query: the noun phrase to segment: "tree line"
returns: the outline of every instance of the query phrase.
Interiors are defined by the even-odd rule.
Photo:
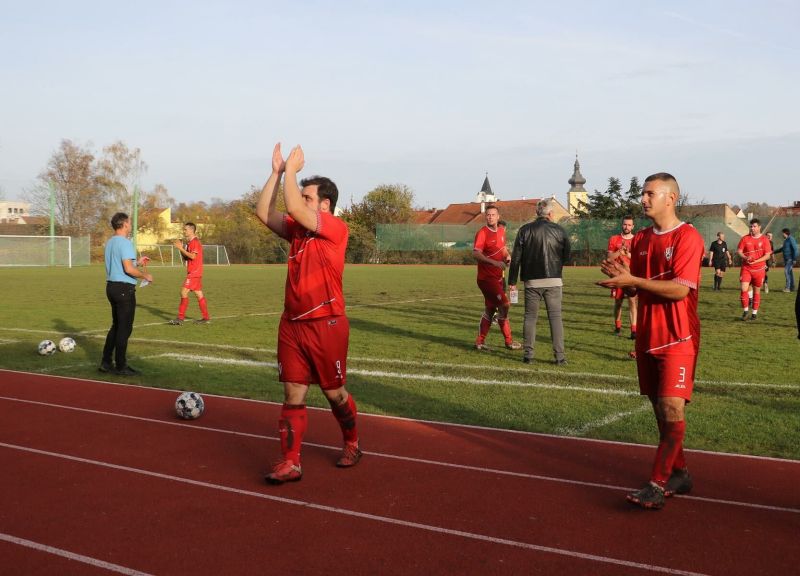
[[[148,168],[139,148],[131,148],[119,140],[97,151],[69,140],[63,140],[26,194],[33,214],[46,215],[50,213],[51,188],[55,198],[55,219],[60,235],[91,236],[93,257],[100,259],[104,242],[110,234],[109,223],[111,216],[118,211],[132,212],[135,189],[138,193],[139,213],[138,228],[159,232],[158,209],[171,207],[173,221],[204,223],[204,243],[225,245],[231,263],[274,263],[287,261],[287,245],[255,218],[255,207],[261,187],[252,186],[237,199],[228,201],[216,198],[209,202],[175,202],[164,184],[156,184],[152,189],[136,190],[141,178]],[[414,210],[414,191],[404,184],[382,184],[365,194],[362,200],[344,209],[340,215],[348,224],[350,231],[347,255],[348,262],[473,263],[469,250],[379,253],[376,238],[377,225],[412,223]],[[579,213],[573,224],[595,220],[617,221],[627,214],[638,220],[643,218],[641,206],[641,186],[637,177],[631,177],[627,190],[623,190],[620,178],[610,177],[605,191],[595,190],[579,207]],[[749,202],[742,207],[743,211],[759,216],[770,215],[773,208],[763,203]],[[688,196],[682,196],[681,204],[688,203]]]

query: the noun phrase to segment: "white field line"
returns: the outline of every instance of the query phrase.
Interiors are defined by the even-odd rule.
[[[617,491],[631,491],[635,488],[533,474],[432,460],[364,450],[364,454],[376,457],[441,467],[465,470],[476,472],[572,485],[584,486]],[[269,436],[219,428],[203,427],[177,420],[169,421],[125,414],[44,402],[12,397],[0,396],[0,400],[67,410],[76,412],[107,416],[168,426],[187,428],[200,432],[216,433],[279,442],[279,437]],[[680,498],[742,507],[800,514],[800,509],[686,495],[682,495]],[[341,445],[330,445],[308,442],[303,443],[307,446],[337,452],[341,451]],[[615,442],[599,441],[608,444],[620,444]],[[485,429],[491,431],[496,431],[496,429]],[[639,445],[629,445],[639,447]]]
[[[120,574],[128,576],[152,576],[147,573],[97,559],[64,550],[7,534],[0,533],[0,541],[4,541],[9,543],[43,552],[86,564]]]
[[[699,573],[686,571],[660,566],[634,562],[626,560],[584,553],[568,549],[545,546],[432,525],[320,504],[298,499],[294,499],[217,484],[131,467],[113,464],[106,462],[77,457],[66,454],[46,451],[0,442],[0,447],[111,469],[198,487],[290,505],[392,525],[490,543],[596,562],[639,569],[652,572],[686,576],[705,576]]]
[[[347,371],[349,374],[407,380],[418,380],[479,385],[508,386],[577,391],[628,396],[639,396],[638,392],[625,390],[550,384],[541,382],[479,379],[467,377],[456,377],[414,373],[407,373],[367,370],[348,367]],[[277,369],[276,363],[236,359],[230,359],[207,356],[191,355],[185,355],[172,353],[161,354],[141,357],[146,359],[155,358],[168,358],[179,361],[240,366],[247,366]]]
[[[610,424],[621,420],[629,416],[641,413],[652,409],[650,402],[648,401],[634,410],[624,411],[609,415],[601,419],[586,423],[582,426],[576,428],[564,427],[556,429],[554,434],[573,437],[581,436],[587,432]]]
[[[10,339],[0,339],[0,345],[11,344],[19,342],[18,340]]]
[[[570,376],[568,377],[625,382],[637,382],[637,377],[618,374],[611,374],[587,372],[571,372],[560,370],[532,368],[502,367],[503,371],[529,375],[533,374]],[[183,346],[195,349],[201,349],[241,351],[276,355],[275,349],[209,343],[141,338],[130,338],[128,342],[135,342]],[[700,385],[788,390],[800,391],[800,385],[790,385],[747,382],[732,382],[713,380],[698,380],[694,383]],[[478,370],[497,370],[497,366],[492,367],[481,364],[464,364],[423,361],[425,366],[453,369]],[[422,362],[410,360],[387,358],[355,357],[351,356],[347,360],[369,362],[377,364],[387,364],[419,366]],[[0,327],[0,331],[14,331],[52,334],[52,331],[33,330]],[[105,338],[105,335],[93,335],[89,332],[78,333],[73,335],[95,338]]]
[[[638,449],[652,450],[654,446],[629,442],[591,438],[562,437],[551,433],[546,433],[507,429],[477,425],[411,418],[407,417],[381,414],[374,414],[365,412],[360,414],[366,418],[371,418],[393,420],[439,426],[445,428],[453,428],[494,432],[525,436],[533,436],[543,438],[564,438],[575,441],[608,445],[625,446]],[[45,375],[49,378],[87,383],[128,388],[134,388],[145,391],[167,393],[175,393],[174,389],[123,382],[77,378],[73,376]],[[686,449],[687,452],[711,455],[715,457],[777,462],[788,465],[800,465],[800,460],[795,460],[783,458],[697,449]],[[281,406],[282,402],[278,402],[205,393],[204,396],[238,402],[261,404],[273,406]],[[0,368],[0,373],[23,374],[38,375],[38,372],[11,370]],[[329,408],[323,408],[308,406],[308,410],[328,412]],[[21,399],[7,398],[7,399],[25,401]]]

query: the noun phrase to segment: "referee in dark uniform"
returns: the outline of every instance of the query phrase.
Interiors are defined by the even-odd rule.
[[[708,256],[709,264],[715,268],[714,282],[712,290],[721,290],[721,285],[722,279],[727,268],[727,266],[732,265],[732,259],[727,244],[724,239],[724,232],[718,232],[716,240],[711,243]]]

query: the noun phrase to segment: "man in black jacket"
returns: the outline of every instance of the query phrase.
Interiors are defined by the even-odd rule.
[[[530,363],[533,359],[539,305],[543,299],[547,309],[551,333],[555,364],[560,365],[566,364],[562,318],[562,268],[564,263],[568,261],[570,253],[570,242],[564,229],[552,221],[553,202],[545,198],[537,206],[537,219],[521,227],[516,237],[511,260],[508,283],[515,290],[518,277],[525,283],[525,309],[523,333],[524,341],[524,351],[523,362]]]

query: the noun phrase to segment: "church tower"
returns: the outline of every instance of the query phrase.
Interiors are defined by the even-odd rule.
[[[486,176],[480,192],[477,193],[476,198],[476,202],[481,204],[481,212],[483,213],[485,210],[485,203],[493,203],[497,201],[496,197],[492,191],[488,178],[488,173],[486,173]]]
[[[586,180],[581,173],[577,153],[574,165],[574,171],[572,177],[567,181],[571,186],[568,192],[568,211],[571,216],[575,216],[580,212],[584,210],[583,205],[588,203],[588,193],[584,187]]]

